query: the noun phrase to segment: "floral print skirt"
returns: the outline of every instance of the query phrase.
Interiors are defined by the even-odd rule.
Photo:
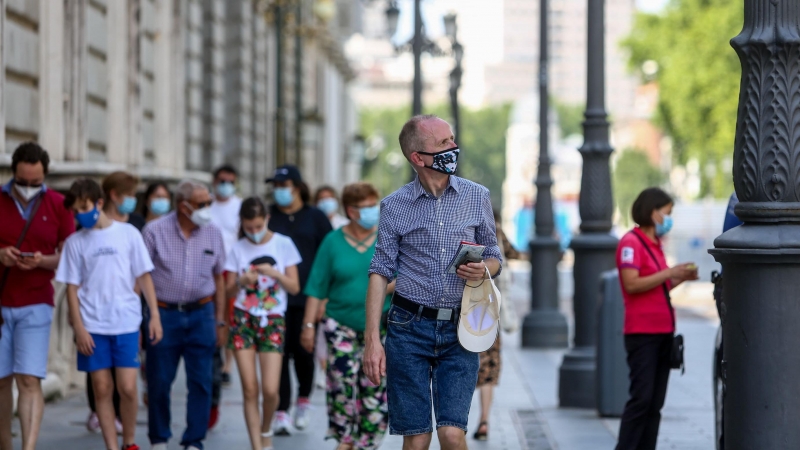
[[[499,333],[497,339],[492,347],[487,351],[480,353],[480,366],[478,376],[477,388],[487,385],[496,386],[499,382],[501,367],[501,338]]]
[[[328,351],[327,386],[327,401],[329,421],[329,427],[326,439],[334,439],[341,443],[352,445],[356,449],[373,449],[379,446],[386,432],[388,424],[388,408],[385,379],[379,386],[374,386],[367,378],[362,366],[365,343],[364,333],[356,331],[339,323],[331,318],[326,318],[323,322]]]
[[[280,315],[273,315],[267,316],[265,321],[259,316],[251,314],[239,308],[233,308],[228,346],[232,350],[237,350],[253,348],[259,353],[273,352],[278,353],[283,353],[285,336],[285,318]],[[266,322],[265,326],[261,325]]]

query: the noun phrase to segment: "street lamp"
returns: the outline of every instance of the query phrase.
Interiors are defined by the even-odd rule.
[[[596,350],[596,314],[599,280],[602,273],[615,268],[615,253],[618,240],[611,235],[613,207],[609,162],[613,150],[609,142],[609,124],[605,107],[605,69],[604,0],[588,0],[588,12],[587,107],[583,124],[585,141],[579,150],[583,158],[583,166],[579,205],[581,219],[580,232],[570,243],[575,255],[573,271],[575,290],[573,302],[575,325],[574,347],[564,356],[559,379],[559,398],[561,407],[594,408],[596,403],[595,390]]]
[[[745,224],[730,230],[715,240],[715,247],[710,252],[723,268],[723,303],[720,308],[723,327],[724,433],[726,450],[761,448],[800,448],[800,385],[796,382],[800,369],[800,360],[794,356],[800,337],[800,306],[796,294],[800,288],[800,198],[797,190],[800,165],[800,149],[795,138],[799,105],[793,80],[800,78],[800,69],[793,55],[797,48],[800,31],[800,8],[795,0],[744,0],[744,28],[731,42],[741,61],[742,72],[733,160],[733,182],[740,202],[734,212]]]
[[[522,346],[529,348],[562,348],[568,346],[568,327],[566,319],[558,308],[558,263],[561,258],[560,242],[554,238],[554,219],[551,190],[553,183],[550,170],[551,162],[549,155],[549,103],[548,80],[548,0],[540,0],[540,31],[539,98],[540,105],[539,116],[539,161],[536,181],[537,195],[535,210],[535,237],[530,243],[531,281],[531,308],[523,323],[522,330]]]

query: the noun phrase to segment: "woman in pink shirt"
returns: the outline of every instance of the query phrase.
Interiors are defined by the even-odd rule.
[[[630,369],[630,398],[626,405],[621,422],[617,450],[655,450],[661,415],[660,411],[664,403],[670,368],[670,356],[675,328],[675,318],[668,292],[682,282],[698,279],[695,264],[689,263],[668,267],[661,245],[661,238],[671,230],[673,201],[671,197],[659,188],[649,188],[642,191],[632,206],[632,218],[637,225],[620,240],[616,258],[625,305],[624,331],[628,365]]]

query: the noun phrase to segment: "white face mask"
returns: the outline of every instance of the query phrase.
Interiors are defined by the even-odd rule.
[[[205,207],[205,208],[193,210],[192,214],[190,215],[190,219],[193,223],[199,227],[203,227],[211,222],[212,216],[210,207]]]
[[[27,201],[29,201],[38,195],[42,190],[42,186],[33,187],[31,186],[21,186],[15,183],[15,188],[20,195]]]

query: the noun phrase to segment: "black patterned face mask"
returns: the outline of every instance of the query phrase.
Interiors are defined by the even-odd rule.
[[[452,175],[456,173],[458,162],[458,158],[460,151],[458,147],[454,147],[454,148],[435,153],[419,152],[420,154],[433,156],[433,162],[431,166],[425,166],[425,167],[447,175]]]

